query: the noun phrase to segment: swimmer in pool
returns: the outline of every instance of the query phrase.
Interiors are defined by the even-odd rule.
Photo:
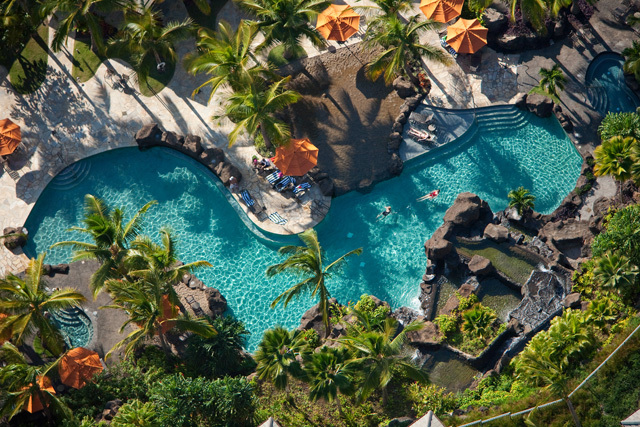
[[[387,216],[392,213],[392,209],[391,206],[386,206],[384,211],[377,215],[376,219],[378,220]]]

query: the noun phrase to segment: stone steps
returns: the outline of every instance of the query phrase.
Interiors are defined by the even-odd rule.
[[[67,167],[58,174],[56,176],[50,183],[51,188],[59,190],[67,190],[75,187],[87,177],[91,169],[91,165],[89,161],[81,161],[72,164]]]

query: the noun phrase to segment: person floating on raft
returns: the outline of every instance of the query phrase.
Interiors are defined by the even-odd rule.
[[[428,194],[417,199],[417,201],[421,201],[428,200],[432,199],[438,196],[440,192],[439,188],[438,190],[435,190]]]

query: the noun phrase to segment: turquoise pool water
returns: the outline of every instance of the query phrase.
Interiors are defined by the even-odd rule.
[[[497,115],[487,108],[478,112],[478,124],[458,140],[407,163],[403,175],[378,184],[368,195],[352,192],[335,199],[329,213],[316,230],[330,260],[354,248],[364,247],[363,256],[351,258],[340,274],[335,275],[328,284],[331,293],[342,303],[357,299],[366,292],[389,302],[394,309],[402,305],[418,307],[419,280],[425,268],[424,243],[441,223],[445,212],[460,191],[471,191],[488,201],[494,211],[506,207],[508,190],[524,185],[537,196],[536,210],[550,213],[575,185],[583,161],[555,119],[542,119],[521,111],[518,122]],[[247,348],[254,351],[264,330],[277,324],[296,328],[302,313],[314,303],[306,297],[292,303],[287,309],[269,309],[270,302],[293,282],[294,278],[265,279],[265,268],[281,260],[276,251],[278,244],[255,236],[240,218],[217,179],[205,167],[180,154],[160,147],[142,153],[135,148],[123,148],[103,153],[80,161],[64,171],[49,184],[38,200],[25,224],[32,237],[25,250],[29,256],[48,250],[47,260],[52,263],[69,261],[70,251],[62,249],[47,250],[53,243],[78,237],[63,230],[81,221],[83,196],[88,193],[95,194],[115,206],[123,205],[130,213],[151,199],[160,202],[147,214],[144,232],[152,233],[164,224],[170,226],[179,238],[179,252],[185,263],[204,258],[214,266],[199,273],[205,284],[218,288],[228,300],[230,313],[244,321],[252,333]],[[416,202],[417,198],[435,189],[441,189],[440,197],[432,201]],[[376,223],[376,216],[387,205],[393,206],[394,214]],[[298,240],[294,236],[281,240],[290,243]]]
[[[607,112],[633,112],[640,105],[640,101],[636,95],[630,90],[625,81],[623,71],[624,58],[619,54],[612,52],[606,52],[598,55],[591,63],[588,68],[586,75],[586,81],[589,99],[594,108],[604,116]]]
[[[67,344],[68,348],[85,347],[91,340],[93,336],[93,326],[90,320],[84,311],[78,308],[72,308],[51,313],[51,318],[61,331]]]

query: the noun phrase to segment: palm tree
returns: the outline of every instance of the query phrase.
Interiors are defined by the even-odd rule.
[[[225,115],[236,125],[229,135],[229,146],[236,142],[240,132],[244,129],[254,138],[259,131],[267,149],[272,149],[273,143],[280,144],[289,140],[290,134],[288,126],[280,120],[274,117],[275,113],[279,112],[287,106],[298,101],[300,94],[294,91],[284,89],[291,77],[288,77],[279,81],[275,82],[265,89],[257,82],[249,86],[244,90],[235,93],[228,98],[225,108]]]
[[[609,297],[605,297],[597,300],[592,300],[589,304],[587,311],[587,321],[593,323],[594,326],[601,329],[605,329],[608,324],[616,320],[618,316],[619,310],[613,300]]]
[[[582,427],[574,407],[569,397],[570,392],[569,383],[570,378],[567,374],[567,363],[563,360],[555,360],[551,358],[548,352],[527,352],[528,345],[519,358],[516,370],[518,374],[518,378],[529,384],[536,386],[542,385],[554,395],[563,399],[566,403],[572,415],[576,427]]]
[[[562,91],[566,82],[566,78],[560,68],[559,64],[555,64],[551,69],[541,68],[539,71],[540,76],[542,77],[538,85],[531,89],[530,93],[538,93],[547,96],[557,103],[559,103],[558,94],[558,90]]]
[[[462,314],[463,321],[462,328],[463,330],[468,332],[471,336],[485,338],[489,337],[492,332],[492,326],[497,317],[493,310],[483,307],[475,307]]]
[[[291,376],[299,378],[303,376],[303,371],[298,356],[301,356],[306,350],[305,342],[300,336],[300,331],[296,330],[290,331],[282,327],[278,326],[273,329],[266,330],[259,345],[254,357],[257,363],[256,372],[260,380],[269,379],[277,389],[283,390],[288,390],[288,383]]]
[[[631,177],[636,185],[640,185],[640,144],[638,144],[636,139],[636,143],[633,143],[631,149],[631,158],[632,162],[631,169]],[[622,193],[621,196],[622,198]]]
[[[597,176],[611,175],[618,183],[621,201],[622,201],[622,195],[620,188],[622,182],[632,177],[632,168],[633,164],[632,151],[632,147],[637,144],[636,138],[615,136],[605,141],[593,151],[595,160],[594,173]]]
[[[399,13],[406,13],[411,11],[412,2],[409,0],[374,0],[375,6],[354,6],[353,9],[357,12],[367,17],[373,17],[368,23],[368,28],[372,29],[377,26],[383,24],[384,20],[390,17],[395,17],[400,18]]]
[[[623,50],[622,53],[625,58],[625,61],[623,67],[623,71],[628,74],[633,74],[636,80],[640,82],[640,41],[632,41],[632,46]]]
[[[330,348],[323,346],[319,352],[310,353],[304,360],[304,367],[306,374],[306,379],[309,384],[309,396],[312,402],[322,398],[330,403],[335,400],[340,414],[342,417],[342,411],[340,400],[337,396],[338,392],[348,395],[354,391],[353,380],[355,373],[346,348]]]
[[[522,13],[523,19],[527,20],[540,34],[546,34],[547,30],[545,24],[545,20],[547,16],[548,8],[545,0],[509,0],[511,21],[515,23],[516,11],[518,8]]]
[[[397,75],[406,74],[415,85],[419,87],[419,80],[412,68],[412,62],[419,61],[422,57],[445,64],[451,63],[444,51],[436,46],[420,44],[420,35],[429,30],[437,29],[441,24],[431,21],[418,21],[418,16],[412,16],[405,25],[398,17],[393,16],[383,20],[376,27],[365,35],[365,41],[368,46],[380,46],[385,50],[366,66],[367,75],[375,81],[380,75],[384,75],[385,82],[388,84],[394,80]]]
[[[157,335],[163,349],[168,356],[172,353],[166,338],[166,333],[175,328],[181,331],[189,331],[205,337],[212,337],[216,332],[208,321],[202,318],[193,319],[186,314],[178,314],[177,309],[163,291],[167,284],[143,279],[135,282],[113,279],[108,281],[108,286],[113,298],[112,304],[100,308],[123,309],[129,317],[120,329],[121,334],[129,324],[133,324],[139,326],[110,350],[106,357],[109,357],[112,352],[124,347],[126,356],[130,355],[132,351],[143,344],[146,339],[150,339]]]
[[[382,389],[383,405],[387,405],[388,395],[387,386],[396,374],[401,373],[415,380],[428,382],[428,375],[413,363],[411,355],[412,351],[405,346],[406,332],[420,330],[424,324],[417,322],[413,322],[405,327],[401,332],[396,335],[398,324],[395,319],[387,318],[384,330],[380,332],[366,332],[353,336],[347,336],[338,340],[356,353],[355,357],[351,362],[364,376],[360,389],[358,400],[361,401],[367,398],[374,390]]]
[[[328,301],[330,294],[326,286],[325,282],[331,275],[333,271],[343,264],[349,256],[362,254],[362,248],[353,250],[343,255],[324,268],[324,262],[323,251],[318,241],[317,233],[313,228],[298,235],[306,246],[284,246],[279,249],[279,255],[290,255],[284,262],[269,266],[266,273],[269,278],[284,272],[300,274],[307,277],[281,294],[271,303],[272,309],[284,298],[284,307],[286,308],[291,299],[298,296],[304,292],[311,291],[311,298],[319,297],[319,308],[322,314],[326,337],[329,333],[329,312]]]
[[[203,72],[209,74],[211,78],[194,90],[194,95],[206,86],[211,85],[210,102],[215,92],[222,86],[227,85],[234,91],[240,91],[244,88],[250,86],[257,77],[266,76],[267,70],[262,67],[251,51],[251,47],[258,33],[257,26],[252,24],[248,21],[242,20],[235,32],[227,22],[220,21],[217,33],[205,28],[200,28],[198,32],[197,44],[198,50],[187,55],[185,62],[186,69],[194,75]]]
[[[35,366],[29,364],[25,358],[13,344],[6,342],[0,348],[0,360],[6,364],[0,368],[0,387],[3,397],[0,401],[0,416],[6,416],[10,420],[21,411],[30,399],[38,400],[42,405],[50,424],[53,424],[52,412],[63,418],[72,418],[72,412],[54,393],[46,389],[51,385],[48,376],[52,371],[57,370],[58,360],[44,365]]]
[[[101,265],[91,277],[90,286],[95,298],[103,288],[105,283],[108,279],[126,278],[128,271],[125,262],[129,253],[131,241],[137,237],[141,230],[143,216],[151,206],[158,203],[153,201],[147,203],[125,224],[124,219],[124,211],[120,207],[112,210],[99,198],[88,194],[85,198],[85,218],[83,219],[84,227],[72,227],[68,231],[75,231],[89,235],[94,243],[88,243],[76,241],[68,241],[56,243],[51,248],[69,246],[74,249],[72,262],[90,259],[99,261]]]
[[[525,189],[525,188],[521,186],[515,190],[510,191],[508,194],[508,198],[510,199],[508,207],[511,208],[515,208],[521,217],[524,213],[535,208],[535,201],[536,197],[534,195],[530,194],[529,190]]]
[[[127,274],[134,278],[141,278],[153,283],[162,284],[161,292],[168,295],[173,304],[178,304],[178,299],[173,286],[180,281],[184,274],[191,273],[205,267],[212,267],[208,261],[197,261],[182,265],[177,256],[177,246],[175,240],[167,228],[163,228],[159,231],[161,244],[157,244],[148,237],[139,235],[131,242],[130,251],[125,264],[131,266],[139,266],[139,269],[130,269]]]
[[[109,42],[108,51],[111,56],[125,56],[131,59],[132,65],[141,81],[145,83],[151,69],[158,67],[164,61],[176,62],[177,58],[174,43],[190,36],[194,28],[192,19],[188,18],[181,22],[174,21],[164,24],[162,14],[151,6],[146,6],[140,11],[125,13],[125,19],[120,32],[117,37]]]
[[[296,50],[300,48],[301,39],[305,37],[318,47],[323,47],[325,43],[319,32],[310,24],[311,19],[328,7],[330,3],[324,0],[243,0],[238,3],[240,7],[252,13],[258,19],[258,27],[263,33],[266,39],[257,47],[258,51],[278,43],[284,45],[284,52],[283,56],[287,59],[292,58]]]
[[[30,260],[24,280],[12,274],[0,280],[0,312],[9,315],[0,322],[0,334],[12,331],[16,344],[20,345],[37,330],[45,347],[55,354],[60,354],[63,350],[64,341],[60,332],[48,316],[52,312],[80,305],[85,299],[82,294],[71,288],[58,289],[49,293],[45,289],[45,284],[42,279],[43,270],[42,266],[46,255],[42,254],[37,257],[39,258]]]
[[[586,322],[586,317],[583,312],[576,310],[568,309],[563,312],[561,316],[553,319],[547,334],[548,336],[547,347],[553,361],[559,358],[564,359],[569,367],[575,366],[583,360],[588,353],[594,349],[597,343],[592,326]]]
[[[607,252],[596,260],[596,266],[593,271],[594,277],[605,289],[615,289],[621,296],[628,297],[630,292],[637,280],[640,271],[637,266],[631,264],[630,259],[624,255],[613,252]]]
[[[76,28],[87,28],[90,34],[92,50],[103,54],[104,50],[103,33],[100,25],[101,17],[97,12],[104,14],[115,11],[125,11],[135,6],[135,3],[131,0],[48,0],[44,3],[43,7],[47,15],[57,13],[61,13],[66,16],[60,21],[51,44],[52,49],[57,53],[68,38],[69,34]]]

